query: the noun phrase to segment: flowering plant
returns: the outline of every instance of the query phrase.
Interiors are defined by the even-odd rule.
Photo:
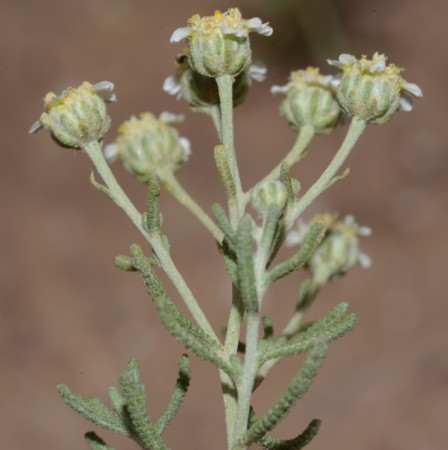
[[[320,194],[347,176],[349,171],[339,172],[367,125],[385,123],[399,110],[410,111],[412,96],[421,97],[419,86],[404,81],[397,66],[386,64],[386,56],[375,53],[371,60],[344,54],[330,64],[342,69],[342,75],[322,75],[317,67],[294,71],[286,85],[273,87],[271,92],[285,94],[280,110],[298,136],[296,143],[275,168],[254,186],[246,190],[242,188],[233,136],[233,109],[245,100],[253,79],[262,81],[266,69],[252,62],[249,32],[270,36],[273,28],[257,18],[244,20],[237,8],[222,13],[218,11],[208,17],[192,16],[187,27],[176,29],[170,41],[174,43],[187,39],[187,52],[177,59],[177,74],[166,79],[163,89],[189,102],[192,110],[210,115],[221,143],[214,150],[217,170],[227,197],[227,212],[219,203],[213,206],[213,218],[184,190],[175,175],[190,156],[190,144],[174,127],[180,117],[165,113],[157,117],[147,111],[121,124],[116,142],[103,147],[103,140],[111,122],[105,102],[115,101],[114,85],[108,81],[93,85],[85,81],[79,88],[69,88],[59,96],[49,92],[45,98],[45,111],[29,132],[46,128],[61,146],[82,150],[91,159],[103,181],[98,183],[92,173],[90,179],[94,187],[107,195],[123,210],[149,243],[150,253],[132,244],[129,254],[116,256],[114,265],[125,271],[138,273],[143,280],[165,327],[187,350],[215,366],[219,372],[224,402],[228,450],[243,450],[254,444],[267,449],[301,449],[319,432],[320,420],[312,420],[305,430],[292,439],[280,440],[269,434],[308,390],[324,360],[330,342],[347,334],[358,320],[345,302],[335,306],[323,319],[304,323],[304,316],[324,286],[339,279],[358,265],[367,267],[371,260],[360,250],[359,237],[370,235],[370,229],[358,225],[351,215],[340,221],[335,214],[321,214],[306,224],[301,221],[304,211]],[[169,237],[164,234],[159,195],[162,186],[196,217],[216,242],[233,287],[228,322],[223,340],[215,332],[170,254]],[[162,435],[178,411],[190,383],[190,363],[187,355],[181,355],[179,365],[179,376],[172,396],[165,411],[157,421],[147,413],[145,392],[137,361],[132,358],[120,378],[120,389],[111,386],[109,393],[112,409],[95,397],[83,398],[66,385],[59,385],[60,395],[69,406],[98,426],[130,438],[143,449],[167,449]],[[315,134],[330,134],[340,122],[343,114],[352,119],[345,139],[326,168],[312,186],[302,192],[300,184],[291,174],[291,168],[305,158],[308,145]],[[271,284],[302,269],[310,275],[301,285],[292,316],[281,332],[275,334],[272,320],[261,315],[264,297]],[[304,362],[280,397],[267,412],[260,415],[252,406],[253,394],[275,365],[286,357],[306,353]],[[133,204],[116,180],[109,166],[113,159],[119,159],[130,174],[148,185],[147,207],[143,213]],[[164,272],[189,310],[190,318],[182,313],[168,294],[159,277],[159,271]],[[97,435],[91,431],[84,437],[93,450],[112,449]],[[289,258],[278,262],[278,253],[283,244],[300,246]]]

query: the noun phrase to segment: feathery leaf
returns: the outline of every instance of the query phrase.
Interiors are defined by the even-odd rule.
[[[129,435],[128,431],[118,417],[104,405],[102,401],[95,397],[84,398],[72,390],[65,384],[58,385],[58,390],[65,403],[75,411],[93,423],[105,429],[124,435]]]
[[[125,370],[120,377],[120,384],[122,392],[135,432],[136,436],[148,450],[167,450],[160,437],[154,425],[151,421],[146,411],[146,398],[145,389],[140,377],[140,373],[138,363],[135,359],[132,359]]]
[[[245,445],[249,445],[259,440],[275,427],[278,423],[286,417],[297,402],[307,391],[316,375],[318,370],[322,364],[325,357],[328,346],[324,336],[315,340],[313,348],[311,349],[298,373],[293,379],[284,393],[272,408],[259,420],[249,428],[244,438]]]
[[[179,370],[175,388],[168,405],[165,411],[156,423],[155,427],[159,435],[166,429],[171,422],[178,411],[187,392],[190,382],[190,373],[191,365],[188,356],[184,354],[181,357],[179,361]]]

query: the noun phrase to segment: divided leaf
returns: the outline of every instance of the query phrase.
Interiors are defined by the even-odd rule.
[[[140,373],[137,360],[132,359],[125,370],[120,377],[120,383],[124,400],[132,422],[133,428],[137,438],[142,442],[145,448],[153,450],[167,450],[160,437],[154,425],[151,421],[146,411],[146,398],[145,389],[140,377]]]
[[[238,258],[237,261],[239,281],[239,286],[243,303],[247,311],[256,313],[259,308],[257,289],[254,269],[253,252],[252,227],[252,221],[249,215],[245,215],[238,226],[237,247]]]
[[[293,379],[284,393],[272,408],[262,418],[252,425],[251,425],[244,438],[244,442],[246,446],[258,441],[276,426],[280,421],[284,419],[295,405],[299,399],[301,399],[307,391],[316,375],[318,370],[322,364],[325,357],[328,345],[325,338],[323,337],[314,340],[314,344],[298,373]]]
[[[171,422],[177,413],[188,390],[190,382],[190,375],[191,365],[188,356],[184,354],[181,357],[179,361],[179,370],[175,388],[166,410],[158,420],[155,426],[158,434],[161,435]]]
[[[84,398],[72,390],[65,384],[58,385],[58,390],[65,403],[78,413],[93,423],[105,429],[127,436],[129,436],[129,432],[121,421],[120,418],[107,408],[101,400],[95,397]]]
[[[88,432],[84,436],[87,443],[92,450],[114,450],[113,448],[109,446],[94,432]]]
[[[312,349],[316,341],[320,337],[324,337],[328,343],[343,336],[353,329],[358,320],[356,314],[347,314],[349,307],[348,303],[342,303],[337,306],[324,318],[316,321],[306,328],[306,330],[299,333],[289,340],[283,336],[271,341],[263,341],[260,350],[259,365],[273,359],[283,358],[303,353]]]
[[[305,265],[316,249],[322,240],[324,238],[327,226],[324,220],[319,220],[311,226],[304,239],[304,241],[299,251],[285,262],[279,264],[270,271],[267,275],[268,282],[272,282],[284,277],[294,272]]]

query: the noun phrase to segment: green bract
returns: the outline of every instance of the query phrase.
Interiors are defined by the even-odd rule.
[[[179,136],[177,129],[170,124],[179,121],[179,117],[164,113],[158,119],[150,113],[141,113],[138,118],[133,116],[118,128],[119,135],[114,143],[106,146],[105,153],[109,161],[117,157],[121,159],[125,168],[140,181],[145,182],[165,171],[174,172],[179,169],[183,162],[187,160],[190,153],[190,145],[188,140]]]
[[[230,75],[235,76],[248,69],[252,61],[252,56],[249,38],[249,32],[254,31],[267,36],[272,35],[272,29],[268,23],[264,23],[258,18],[247,20],[243,19],[240,12],[237,8],[232,8],[224,13],[216,11],[213,16],[202,17],[196,14],[188,20],[188,27],[176,29],[171,38],[171,42],[176,43],[186,38],[189,46],[189,55],[188,60],[192,69],[202,75],[210,77],[218,77],[222,75]]]
[[[52,135],[61,145],[72,148],[81,148],[87,144],[101,140],[110,127],[111,120],[107,113],[105,102],[117,101],[112,91],[115,86],[109,82],[102,82],[95,85],[85,82],[77,88],[68,88],[59,96],[51,92],[44,97],[45,111],[37,122],[30,129],[31,134],[44,127],[48,129]]]
[[[284,93],[286,96],[281,105],[281,112],[287,119],[292,127],[297,130],[306,125],[313,127],[316,133],[322,134],[326,134],[332,131],[337,124],[340,116],[340,108],[335,95],[335,91],[332,85],[333,77],[320,75],[318,68],[309,67],[305,70],[300,70],[291,73],[289,83],[284,86],[272,86],[271,93]]]
[[[329,64],[344,70],[341,78],[336,82],[337,88],[337,98],[343,111],[350,117],[356,117],[367,123],[381,124],[389,121],[397,110],[408,111],[412,110],[412,99],[411,94],[417,97],[422,97],[422,90],[415,84],[406,82],[400,75],[403,70],[392,64],[386,65],[387,56],[376,52],[370,61],[364,56],[358,60],[354,56],[346,54],[340,55],[338,60],[327,60]]]

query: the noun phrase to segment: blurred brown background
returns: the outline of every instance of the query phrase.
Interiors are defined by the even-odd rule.
[[[82,153],[58,148],[45,132],[29,137],[26,132],[42,111],[41,99],[50,89],[56,92],[84,81],[115,81],[119,102],[109,108],[115,127],[132,114],[142,111],[189,113],[180,130],[192,140],[193,156],[178,176],[203,206],[209,208],[213,201],[225,201],[217,180],[211,151],[217,140],[207,117],[190,114],[184,104],[161,92],[162,81],[173,72],[173,58],[183,47],[169,45],[170,34],[194,13],[208,14],[237,5],[246,17],[258,16],[271,22],[275,34],[270,38],[253,35],[254,56],[268,63],[269,77],[236,112],[236,136],[239,161],[245,186],[251,186],[288,151],[295,137],[278,113],[279,98],[269,94],[271,84],[285,84],[289,71],[314,64],[329,72],[325,58],[335,58],[342,52],[371,55],[376,49],[387,54],[398,66],[406,67],[405,78],[420,85],[425,96],[410,113],[399,113],[388,125],[368,127],[349,163],[353,175],[324,195],[307,215],[326,210],[354,214],[361,224],[371,226],[375,233],[362,244],[374,261],[371,270],[356,269],[339,283],[328,286],[308,317],[320,317],[340,300],[348,300],[361,319],[358,328],[348,336],[334,344],[314,386],[276,433],[280,438],[295,435],[315,416],[324,420],[320,432],[309,449],[380,450],[442,450],[448,448],[447,269],[446,231],[447,227],[447,36],[448,7],[446,0],[263,0],[220,1],[90,0],[0,0],[0,46],[2,167],[0,196],[2,210],[0,336],[0,449],[85,449],[82,433],[95,428],[63,404],[54,386],[63,381],[84,395],[104,396],[131,357],[139,358],[148,393],[150,414],[156,418],[165,406],[176,378],[177,360],[182,349],[162,328],[138,276],[117,271],[110,260],[141,239],[119,209],[86,181],[92,166]],[[217,330],[227,321],[230,287],[214,244],[189,214],[164,194],[165,231],[171,239],[173,256]],[[179,416],[165,436],[173,450],[225,449],[223,413],[218,378],[214,370],[194,357],[192,386]],[[306,187],[315,179],[343,138],[345,130],[342,126],[333,136],[314,139],[309,157],[295,173]],[[266,310],[280,328],[292,310],[300,275],[283,282],[267,295]],[[274,372],[255,399],[259,413],[275,401],[299,363],[293,358]],[[135,183],[117,164],[115,172],[139,207],[144,208],[145,188]],[[136,448],[125,440],[101,433],[116,449]],[[110,131],[106,140],[112,140],[116,132]]]

